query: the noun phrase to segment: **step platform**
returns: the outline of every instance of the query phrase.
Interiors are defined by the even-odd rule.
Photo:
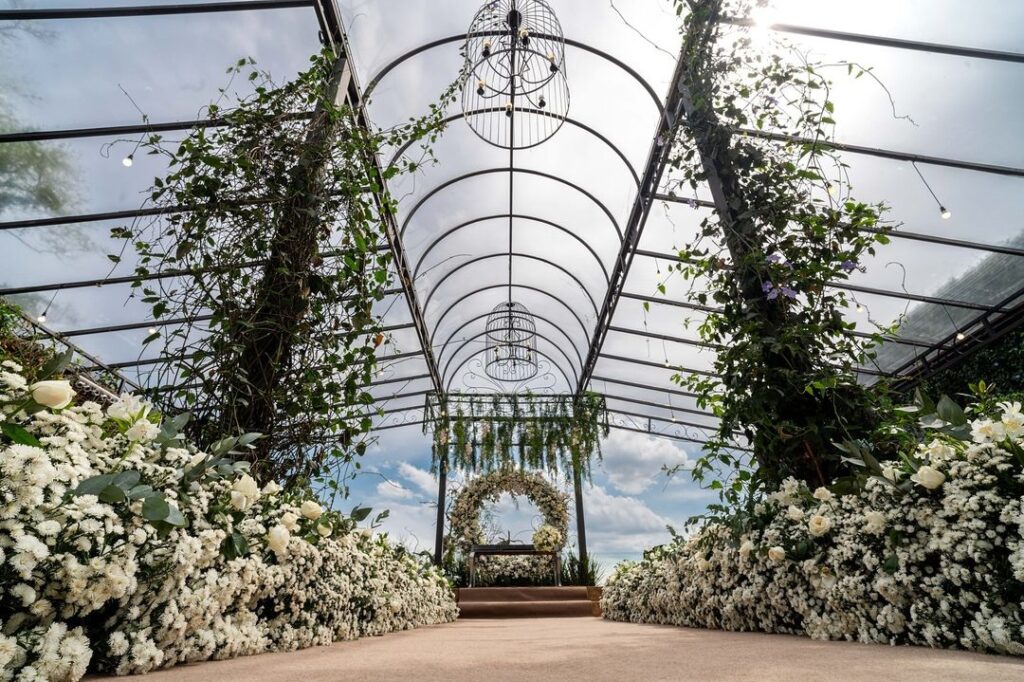
[[[482,587],[478,588],[461,588],[456,591],[461,618],[517,618],[540,617],[601,617],[600,598],[601,588],[589,587]]]

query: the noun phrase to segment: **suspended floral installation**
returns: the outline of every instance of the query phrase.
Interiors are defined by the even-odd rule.
[[[568,476],[577,470],[589,480],[591,459],[595,454],[600,460],[600,440],[609,433],[605,396],[588,392],[579,397],[572,395],[496,394],[488,396],[453,393],[440,401],[436,395],[428,396],[425,409],[424,434],[432,428],[434,437],[433,464],[435,468],[443,461],[448,468],[487,472],[507,466],[561,472]]]

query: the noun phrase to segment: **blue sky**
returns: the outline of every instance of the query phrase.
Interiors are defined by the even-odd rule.
[[[662,465],[687,465],[694,457],[679,442],[621,430],[613,430],[603,444],[603,461],[595,467],[592,485],[583,487],[589,551],[607,567],[623,559],[638,559],[643,549],[668,541],[667,523],[681,531],[687,517],[701,512],[715,494],[697,487],[686,470],[669,480],[661,470]],[[391,537],[417,549],[433,549],[437,486],[437,478],[429,473],[431,458],[428,438],[421,433],[419,427],[412,426],[382,432],[363,460],[362,472],[353,484],[350,504],[357,502],[392,511],[382,527]],[[540,522],[537,510],[527,500],[520,500],[518,507],[506,496],[493,508],[495,525],[526,543],[532,531]],[[575,521],[571,522],[571,542],[575,543]],[[571,493],[571,484],[554,480]],[[452,490],[462,481],[457,475]]]

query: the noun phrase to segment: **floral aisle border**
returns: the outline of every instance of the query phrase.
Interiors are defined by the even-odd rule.
[[[471,480],[458,494],[449,515],[451,538],[462,553],[467,555],[473,545],[482,544],[484,540],[480,517],[483,506],[488,502],[495,502],[503,492],[525,496],[538,507],[545,519],[545,523],[560,532],[563,547],[568,532],[569,516],[568,508],[569,498],[567,494],[559,490],[539,473],[523,471],[508,467],[494,471]]]
[[[0,361],[0,527],[0,679],[74,681],[89,671],[139,673],[180,663],[294,649],[453,620],[458,612],[449,584],[439,571],[366,529],[355,528],[355,518],[319,506],[308,489],[268,484],[261,489],[232,454],[245,448],[252,435],[222,440],[207,454],[180,437],[181,419],[163,419],[147,403],[126,395],[104,409],[94,402],[76,403],[72,385],[48,368],[28,372],[12,360]]]
[[[732,525],[713,521],[692,537],[647,551],[642,562],[621,564],[603,591],[602,609],[608,619],[729,630],[805,634],[815,639],[922,645],[1024,655],[1024,417],[1020,402],[995,402],[992,398],[968,409],[972,420],[947,400],[941,414],[927,414],[919,420],[929,434],[918,446],[904,450],[899,460],[857,460],[869,475],[864,486],[839,495],[840,486],[811,488],[791,477],[779,489],[756,500],[749,515],[735,514]]]

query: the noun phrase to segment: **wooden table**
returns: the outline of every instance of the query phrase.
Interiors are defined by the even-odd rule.
[[[560,552],[539,550],[531,544],[490,544],[488,545],[475,545],[471,547],[469,558],[469,587],[474,587],[476,579],[476,562],[477,558],[485,555],[500,556],[522,555],[527,556],[550,556],[552,560],[554,569],[553,573],[555,586],[560,586],[560,575],[561,571],[560,558]]]

